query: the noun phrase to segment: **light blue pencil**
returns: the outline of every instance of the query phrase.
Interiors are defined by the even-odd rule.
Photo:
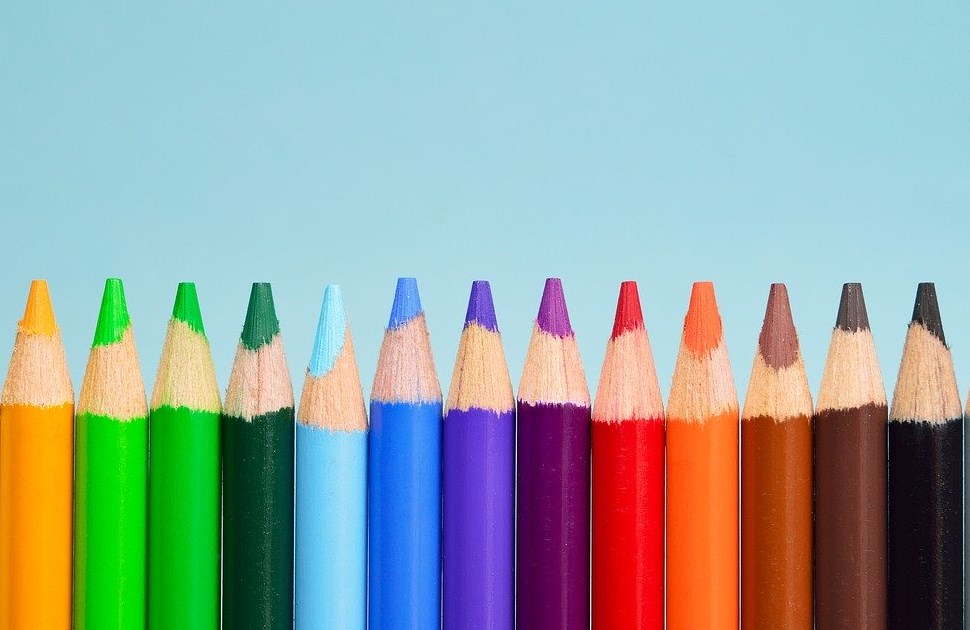
[[[296,425],[296,542],[295,573],[295,630],[364,630],[366,623],[366,574],[367,420],[362,391],[349,328],[346,323],[340,288],[329,284],[325,290],[317,332],[308,368]]]

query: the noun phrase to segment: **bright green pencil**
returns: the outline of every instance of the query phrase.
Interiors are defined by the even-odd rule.
[[[220,561],[220,395],[194,283],[180,283],[153,391],[150,417],[149,552],[149,629],[154,630],[214,630],[219,627]]]
[[[74,626],[76,630],[143,630],[146,622],[147,447],[148,429],[146,398],[122,284],[119,279],[107,279],[93,344],[79,398],[76,425],[75,482],[76,486]]]

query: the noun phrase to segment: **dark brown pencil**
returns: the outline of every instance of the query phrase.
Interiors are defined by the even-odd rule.
[[[741,629],[812,630],[812,399],[784,284],[772,284],[741,420]]]
[[[814,430],[815,474],[815,609],[817,630],[853,630],[886,627],[886,543],[886,474],[888,413],[885,391],[866,312],[861,284],[845,284],[820,388]]]
[[[888,526],[888,628],[902,630],[917,628],[929,630],[959,629],[963,624],[962,495],[962,457],[963,421],[958,389],[950,352],[946,344],[933,283],[920,283],[912,318],[909,326],[893,399],[889,425]]]

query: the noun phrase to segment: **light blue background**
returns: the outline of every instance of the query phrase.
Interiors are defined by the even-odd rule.
[[[517,383],[544,276],[561,275],[591,386],[595,388],[620,279],[638,279],[663,390],[668,389],[691,280],[715,280],[738,384],[743,396],[769,281],[787,281],[814,392],[820,376],[842,281],[863,281],[888,388],[892,388],[917,281],[936,280],[963,393],[970,382],[970,299],[965,241],[970,194],[970,4],[964,1],[664,2],[629,3],[491,2],[312,3],[272,7],[249,3],[5,3],[0,10],[0,354],[7,355],[31,277],[49,278],[76,386],[80,385],[105,275],[125,279],[146,381],[151,385],[177,280],[197,280],[221,384],[225,386],[252,280],[271,280],[298,392],[325,282],[342,283],[367,392],[397,275],[418,275],[443,385],[447,387],[471,279],[491,279],[513,379]]]

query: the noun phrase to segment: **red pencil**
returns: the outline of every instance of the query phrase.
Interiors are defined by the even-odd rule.
[[[636,283],[629,281],[621,285],[612,335],[607,347],[592,417],[592,525],[593,529],[592,616],[594,630],[642,630],[664,627],[664,476],[665,466],[663,405],[649,341],[643,321]]]

